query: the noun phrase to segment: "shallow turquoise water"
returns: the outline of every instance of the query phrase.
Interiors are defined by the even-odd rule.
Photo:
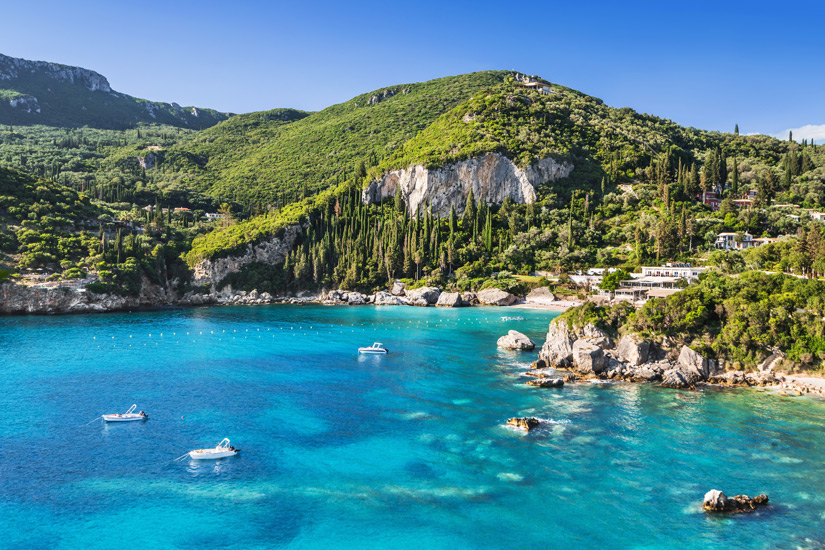
[[[186,309],[127,314],[0,318],[0,546],[12,548],[381,548],[696,548],[717,544],[738,548],[825,548],[825,406],[820,401],[783,399],[767,392],[739,390],[672,391],[644,385],[577,384],[551,390],[528,388],[520,374],[536,354],[498,351],[494,341],[512,327],[541,342],[552,313],[526,310],[279,306]],[[703,494],[713,487],[732,493],[768,493],[775,505],[756,514],[723,519],[707,517],[699,508]],[[225,436],[244,451],[237,457],[209,463],[173,460],[190,449],[214,445]],[[84,424],[103,412],[121,412],[134,403],[151,415],[147,422],[120,425]],[[509,416],[530,414],[551,420],[528,435],[503,427]],[[382,340],[393,353],[384,357],[358,357],[356,347]],[[526,322],[502,322],[501,315],[527,316]]]

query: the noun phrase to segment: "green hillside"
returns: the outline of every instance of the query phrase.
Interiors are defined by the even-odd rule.
[[[19,125],[40,125],[77,128],[86,126],[94,128],[111,129],[133,128],[140,124],[162,124],[194,129],[204,129],[228,118],[229,114],[207,109],[144,100],[113,91],[105,77],[91,70],[52,63],[13,58],[0,54],[0,124]]]
[[[480,72],[421,83],[393,86],[362,95],[312,114],[286,110],[240,115],[200,133],[192,140],[170,149],[157,168],[158,180],[183,182],[189,187],[216,197],[246,205],[253,202],[261,206],[286,204],[321,191],[351,176],[359,163],[374,164],[424,129],[444,113],[481,91],[501,83],[508,72]]]

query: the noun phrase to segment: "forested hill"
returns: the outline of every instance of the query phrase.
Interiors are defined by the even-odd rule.
[[[253,204],[259,207],[282,206],[331,187],[351,177],[357,164],[373,165],[430,125],[440,116],[477,94],[502,83],[510,73],[499,71],[488,71],[438,79],[427,82],[392,86],[361,95],[311,114],[287,109],[239,115],[171,148],[160,155],[155,169],[146,172],[161,185],[173,182],[182,183],[197,191],[247,206]]]
[[[91,70],[41,61],[33,61],[11,57],[0,54],[0,124],[17,125],[40,125],[66,127],[88,127],[106,129],[123,129],[132,128],[139,124],[161,124],[196,129],[204,129],[228,118],[230,114],[192,106],[182,107],[175,103],[154,102],[134,97],[112,90],[105,76]]]

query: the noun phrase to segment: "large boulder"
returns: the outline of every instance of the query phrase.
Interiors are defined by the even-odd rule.
[[[585,340],[576,340],[572,346],[572,361],[574,366],[579,373],[587,375],[597,375],[601,373],[605,370],[606,364],[604,352],[601,348],[594,344]]]
[[[661,385],[663,387],[682,389],[691,388],[695,386],[701,379],[697,373],[677,367],[664,372]]]
[[[631,366],[639,366],[646,362],[648,358],[650,350],[650,343],[642,339],[636,335],[626,335],[620,340],[616,350],[616,354],[620,360]]]
[[[490,288],[479,291],[477,294],[477,298],[480,303],[485,305],[506,306],[511,305],[517,301],[517,297],[510,293],[500,289],[494,288]]]
[[[518,350],[529,351],[534,349],[535,345],[531,339],[522,333],[511,329],[508,334],[498,339],[497,344],[498,347],[514,350]]]
[[[684,345],[681,349],[678,360],[678,364],[683,372],[693,373],[697,374],[702,379],[707,379],[709,375],[709,367],[708,360],[695,351]]]
[[[547,365],[555,367],[569,367],[572,363],[572,349],[574,338],[570,331],[566,320],[562,319],[556,319],[550,323],[546,338],[539,355],[539,359],[545,362]]]
[[[476,293],[471,291],[462,293],[461,297],[464,304],[468,306],[477,305],[479,302]]]
[[[439,298],[441,292],[438,288],[425,286],[415,289],[405,289],[405,296],[415,305],[435,305]]]
[[[716,490],[711,490],[706,493],[703,500],[703,509],[712,512],[748,512],[754,510],[757,506],[766,505],[769,501],[768,495],[762,494],[758,495],[752,498],[745,495],[739,495],[728,498],[722,491]]]
[[[347,292],[344,296],[346,302],[350,305],[362,305],[367,303],[367,298],[364,294],[357,292]]]
[[[516,417],[508,419],[507,424],[528,431],[538,426],[540,422],[539,419],[532,417]]]
[[[398,296],[384,291],[381,291],[376,293],[373,297],[373,303],[376,305],[410,305],[409,300],[402,296]]]
[[[390,293],[395,296],[405,296],[405,290],[406,284],[399,281],[395,281],[392,286]]]
[[[438,307],[459,307],[464,305],[461,295],[458,293],[444,292],[440,294],[435,305]]]

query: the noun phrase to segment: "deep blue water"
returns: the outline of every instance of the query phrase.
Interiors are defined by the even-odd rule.
[[[781,398],[767,391],[709,389],[685,392],[631,384],[575,384],[548,391],[526,387],[520,374],[536,354],[497,350],[495,340],[511,327],[524,331],[540,345],[552,313],[527,310],[286,306],[188,309],[125,314],[0,318],[0,546],[8,548],[416,548],[697,548],[717,545],[738,548],[824,548],[825,542],[825,404],[813,400]],[[701,512],[701,498],[711,487],[730,493],[768,493],[775,505],[756,514],[719,519]],[[173,461],[190,449],[215,445],[225,436],[243,453],[217,462]],[[103,413],[124,411],[134,402],[151,416],[148,422],[112,425],[89,421]],[[533,415],[552,420],[527,435],[504,427],[508,416]],[[356,347],[384,341],[391,355],[358,357]],[[504,323],[500,316],[521,314],[528,320]]]

